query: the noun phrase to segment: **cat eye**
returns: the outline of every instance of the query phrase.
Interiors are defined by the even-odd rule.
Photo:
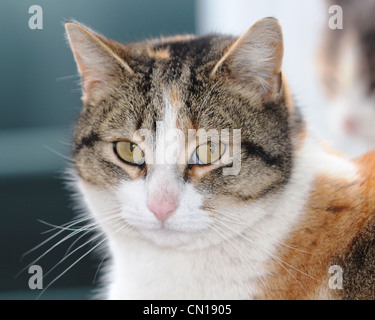
[[[137,165],[143,165],[145,162],[145,157],[144,153],[137,144],[127,141],[119,141],[114,144],[114,146],[115,152],[120,159],[130,164]]]
[[[194,155],[195,155],[196,164],[201,165],[206,165],[214,163],[220,159],[224,153],[225,151],[225,144],[221,143],[216,144],[212,142],[199,146],[196,150]]]

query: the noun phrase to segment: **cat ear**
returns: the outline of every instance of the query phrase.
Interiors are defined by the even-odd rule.
[[[224,64],[228,66],[231,76],[240,81],[249,83],[253,83],[257,85],[262,95],[269,98],[274,97],[280,91],[282,78],[281,73],[282,62],[284,49],[283,48],[283,37],[281,27],[277,20],[273,18],[265,18],[256,23],[244,34],[234,42],[214,68],[211,75],[215,75]]]
[[[103,94],[103,89],[107,87],[115,86],[120,74],[124,72],[130,75],[134,73],[129,66],[116,52],[116,48],[107,40],[103,36],[99,35],[76,23],[69,21],[65,23],[67,38],[72,49],[77,66],[82,79],[83,101],[95,100]]]

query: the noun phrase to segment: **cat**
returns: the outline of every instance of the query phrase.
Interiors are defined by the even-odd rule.
[[[375,13],[375,0],[363,0],[359,6],[358,1],[344,0],[324,0],[326,7],[337,5],[342,6],[343,16],[343,29],[330,29],[325,26],[322,40],[319,46],[317,64],[318,74],[328,101],[330,126],[332,127],[335,143],[352,157],[367,151],[375,150],[375,23],[373,17]]]
[[[266,18],[257,22],[239,38],[217,34],[202,36],[185,35],[125,44],[110,40],[74,21],[67,21],[65,25],[68,40],[82,78],[83,106],[73,137],[74,181],[84,205],[103,231],[111,258],[102,277],[102,299],[375,299],[375,153],[353,161],[329,150],[312,136],[294,101],[282,69],[284,50],[282,28],[275,18]],[[210,130],[228,130],[229,134],[209,137],[203,135]],[[240,130],[240,152],[235,152],[236,138],[233,130]],[[240,170],[234,170],[234,159],[240,163]],[[168,132],[178,132],[172,140]],[[188,140],[189,131],[194,138]]]

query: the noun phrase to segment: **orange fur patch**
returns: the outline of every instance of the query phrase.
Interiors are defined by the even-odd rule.
[[[179,90],[176,88],[171,88],[169,91],[169,95],[172,107],[177,111],[181,108],[182,104],[182,103]]]
[[[354,161],[358,166],[360,172],[365,178],[362,184],[362,190],[363,194],[368,195],[365,203],[366,207],[369,211],[374,210],[375,206],[375,151],[362,156]]]
[[[132,180],[136,180],[142,178],[145,174],[144,170],[142,170],[137,167],[129,165],[125,165],[125,170],[129,176]]]
[[[266,280],[264,285],[260,283],[264,293],[263,299],[319,299],[321,292],[336,294],[329,289],[329,269],[335,256],[345,253],[349,248],[354,238],[358,235],[369,220],[373,218],[375,207],[375,153],[366,156],[356,161],[362,177],[353,183],[343,179],[336,179],[326,176],[321,176],[316,179],[310,198],[305,208],[306,213],[302,220],[295,226],[289,236],[279,248],[279,252],[270,265],[270,275]]]
[[[333,150],[331,146],[327,141],[324,141],[320,143],[323,148],[325,151],[326,152],[333,155],[340,157],[345,157],[345,155],[343,153]]]
[[[220,165],[214,164],[210,165],[202,166],[194,165],[189,175],[189,176],[192,180],[193,184],[196,181],[198,181],[213,170],[219,167],[220,167]]]
[[[189,34],[187,35],[181,35],[165,37],[162,36],[161,39],[162,43],[173,42],[177,42],[188,41],[193,39],[196,37],[193,35],[189,35]]]
[[[169,59],[170,57],[170,51],[169,47],[163,48],[155,48],[150,45],[150,46],[147,47],[147,53],[150,58],[157,59]]]

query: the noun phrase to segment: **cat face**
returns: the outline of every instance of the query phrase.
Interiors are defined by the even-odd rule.
[[[371,146],[375,146],[375,132],[374,128],[375,120],[375,98],[374,81],[372,73],[374,68],[372,48],[371,52],[367,52],[371,43],[366,40],[361,38],[357,31],[348,32],[342,36],[336,35],[337,39],[327,38],[326,43],[323,47],[320,54],[319,65],[320,73],[323,85],[329,99],[329,108],[330,122],[334,132],[337,137],[349,138],[363,142]],[[375,39],[372,33],[370,38]]]
[[[234,221],[246,212],[245,220],[249,222],[265,218],[256,214],[250,215],[245,208],[279,192],[289,179],[293,161],[293,140],[301,130],[300,119],[288,99],[280,73],[283,50],[280,26],[275,19],[264,19],[257,23],[238,39],[218,35],[199,37],[174,37],[125,45],[121,45],[72,22],[66,24],[67,33],[82,79],[84,106],[75,131],[73,150],[79,185],[88,208],[111,238],[129,237],[146,239],[160,246],[205,246],[219,240],[214,236],[228,218],[236,229],[241,228]],[[232,212],[234,216],[228,217],[227,212]]]

